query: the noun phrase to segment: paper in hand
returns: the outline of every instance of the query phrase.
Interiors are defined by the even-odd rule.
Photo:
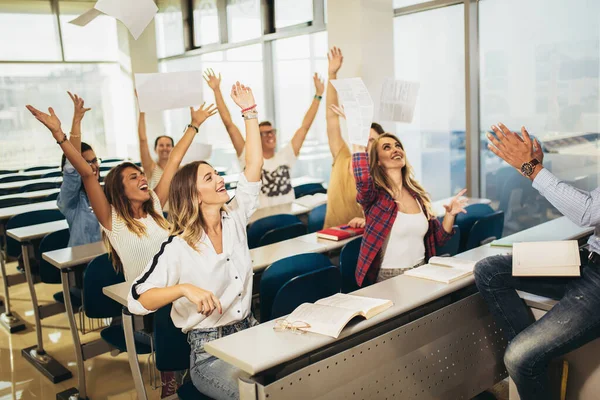
[[[135,74],[135,84],[138,96],[139,108],[141,112],[150,112],[181,108],[202,104],[202,84],[203,76],[202,71],[184,71],[186,72],[156,73]]]
[[[361,78],[350,78],[333,80],[331,82],[337,91],[340,104],[343,106],[346,117],[346,124],[351,144],[356,144],[362,146],[366,146],[368,142],[370,130],[374,112],[374,105],[371,97],[364,83]]]
[[[85,26],[101,14],[105,14],[113,17],[122,22],[128,29],[136,41],[154,17],[158,10],[156,5],[153,0],[98,0],[93,9],[89,10],[80,16],[69,22],[79,26]]]
[[[420,84],[416,82],[397,80],[388,77],[384,82],[381,93],[379,119],[383,121],[395,121],[409,123],[413,120]]]

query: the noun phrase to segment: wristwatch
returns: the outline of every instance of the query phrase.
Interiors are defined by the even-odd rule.
[[[197,127],[191,124],[188,124],[184,130],[184,134],[185,132],[188,128],[193,128],[197,134],[199,131],[199,127]]]
[[[523,175],[527,177],[530,177],[533,173],[535,169],[535,166],[539,165],[541,163],[536,159],[532,159],[531,161],[523,163],[521,166],[520,170]]]

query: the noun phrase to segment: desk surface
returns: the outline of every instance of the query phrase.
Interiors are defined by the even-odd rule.
[[[473,275],[448,284],[402,275],[362,289],[352,293],[356,295],[392,300],[394,304],[390,309],[370,319],[351,323],[344,329],[338,339],[311,333],[300,335],[289,332],[277,332],[273,331],[274,321],[267,322],[256,327],[205,344],[206,351],[252,375],[292,360],[356,333],[362,331],[394,317],[400,315],[474,283]],[[544,240],[560,240],[573,239],[584,236],[589,233],[589,228],[579,228],[563,217],[557,220],[542,224],[534,228]],[[485,245],[460,254],[456,257],[477,261],[489,256],[510,253],[510,248],[496,248]],[[552,229],[548,229],[547,224],[551,224]],[[526,236],[532,235],[531,230]]]
[[[131,287],[131,284],[127,282],[123,282],[118,284],[109,286],[103,288],[103,293],[108,297],[119,303],[124,306],[127,306],[127,298],[129,291]]]
[[[43,253],[41,257],[52,265],[59,269],[67,269],[71,267],[87,263],[98,256],[106,253],[106,249],[103,242],[96,242],[94,243],[60,249]]]
[[[60,175],[59,177],[39,178],[40,179],[23,180],[11,182],[0,183],[0,189],[17,189],[23,186],[31,184],[44,183],[62,183],[63,178]],[[100,176],[105,178],[109,171],[100,171]]]
[[[19,242],[23,242],[41,238],[50,233],[58,231],[64,229],[68,229],[68,225],[65,219],[56,221],[21,227],[7,230],[7,235],[12,238]]]
[[[51,194],[58,193],[60,190],[60,188],[53,188],[51,189],[47,189],[41,190],[22,193],[17,193],[6,195],[0,196],[0,201],[7,199],[18,198],[24,198],[35,199],[47,196]]]
[[[0,221],[6,220],[15,215],[27,212],[39,210],[49,210],[58,209],[56,200],[50,200],[52,201],[41,202],[22,205],[2,208],[0,208]]]

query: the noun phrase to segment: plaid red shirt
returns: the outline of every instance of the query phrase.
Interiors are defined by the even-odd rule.
[[[375,186],[369,172],[369,164],[367,152],[353,154],[352,164],[357,188],[357,200],[364,209],[366,224],[362,240],[355,276],[356,281],[359,286],[375,283],[381,264],[381,249],[392,228],[398,212],[397,205],[391,196],[383,189]],[[426,263],[430,257],[435,256],[435,248],[444,244],[451,238],[454,232],[446,233],[438,219],[434,217],[429,219],[429,228],[424,238]],[[417,200],[424,211],[424,206],[419,196],[411,191],[412,196]]]

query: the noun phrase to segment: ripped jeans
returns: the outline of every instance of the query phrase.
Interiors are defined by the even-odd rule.
[[[217,328],[198,330],[193,330],[188,333],[188,342],[191,346],[190,365],[190,373],[192,381],[197,390],[213,399],[220,400],[239,399],[238,378],[241,370],[205,352],[204,345],[213,340],[241,331],[250,327],[258,325],[256,320],[251,313],[250,316],[239,322],[229,325]]]
[[[546,400],[552,398],[549,387],[548,366],[552,360],[580,347],[600,336],[600,266],[588,265],[587,257],[582,254],[581,277],[576,278],[556,277],[512,277],[512,256],[493,256],[480,261],[475,268],[476,285],[509,342],[504,357],[506,367],[518,390],[521,400]],[[539,320],[535,321],[529,309],[515,291],[519,290],[559,300],[557,304]]]

